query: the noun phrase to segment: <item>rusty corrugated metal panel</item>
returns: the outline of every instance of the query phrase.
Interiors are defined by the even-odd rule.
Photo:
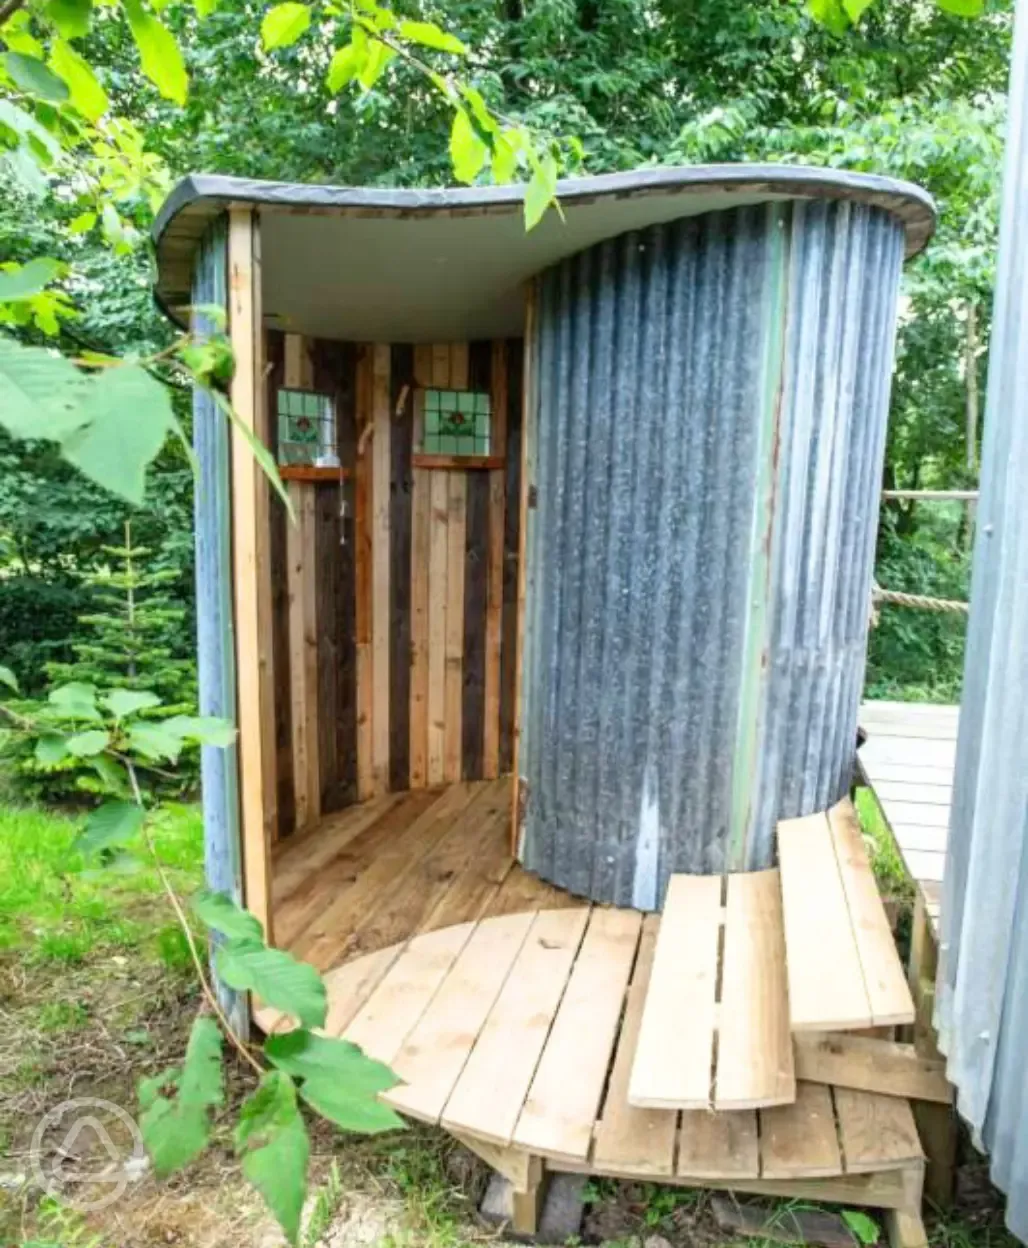
[[[529,515],[520,766],[529,788],[521,854],[526,865],[564,888],[599,900],[655,908],[671,872],[758,868],[772,862],[774,819],[821,809],[840,797],[848,784],[862,674],[903,230],[890,214],[862,204],[776,203],[709,214],[606,241],[548,271],[540,281],[533,410],[536,507]]]
[[[1028,1242],[1028,1070],[1025,1059],[1028,1030],[1028,487],[1028,77],[1028,4],[1019,0],[1012,66],[1009,123],[968,636],[942,910],[936,1020],[959,1110],[989,1154],[992,1178],[1008,1195],[1007,1220],[1012,1232]]]

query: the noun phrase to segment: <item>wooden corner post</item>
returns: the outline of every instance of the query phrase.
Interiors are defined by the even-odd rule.
[[[229,396],[239,424],[233,424],[231,439],[233,599],[234,603],[241,832],[245,905],[261,921],[269,945],[274,939],[270,898],[270,843],[274,839],[277,816],[274,775],[274,714],[272,684],[271,619],[272,602],[269,557],[269,483],[255,459],[243,428],[267,445],[268,427],[263,370],[259,220],[256,209],[235,205],[229,209],[228,266],[229,335],[236,362]]]

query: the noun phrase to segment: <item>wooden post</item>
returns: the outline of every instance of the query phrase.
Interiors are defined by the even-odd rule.
[[[241,831],[245,906],[262,922],[269,945],[273,940],[270,894],[270,846],[275,818],[273,757],[267,757],[269,723],[273,726],[271,624],[271,600],[267,479],[257,464],[243,434],[233,426],[231,442],[232,462],[232,559],[234,592]],[[229,337],[236,357],[230,396],[238,421],[266,443],[268,430],[261,365],[261,335],[259,225],[254,208],[233,206],[229,211],[228,254]]]
[[[530,480],[534,454],[534,340],[537,312],[537,282],[533,279],[526,291],[522,386],[521,475],[521,495],[519,512],[517,617],[512,770],[513,774],[511,832],[511,852],[517,858],[519,845],[521,810],[520,750],[524,621],[527,570],[526,566],[527,534],[534,482]]]

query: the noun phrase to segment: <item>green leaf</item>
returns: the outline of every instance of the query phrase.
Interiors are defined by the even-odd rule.
[[[0,269],[0,303],[25,299],[42,292],[65,268],[59,261],[48,257],[41,257],[32,260],[23,265],[15,265]]]
[[[126,364],[103,369],[91,382],[81,401],[80,414],[84,419],[84,424],[63,440],[62,451],[65,458],[98,484],[139,506],[144,497],[146,468],[160,450],[173,423],[173,413],[167,389],[139,365]]]
[[[237,939],[263,941],[263,929],[257,918],[239,906],[226,893],[217,893],[203,890],[193,899],[192,906],[196,914],[207,927],[230,939]]]
[[[127,733],[131,747],[149,759],[154,761],[164,759],[173,762],[177,760],[183,745],[183,736],[168,725],[171,721],[165,720],[156,721],[134,721],[128,726]]]
[[[131,32],[139,51],[142,70],[163,96],[181,106],[185,105],[188,92],[188,78],[181,52],[173,35],[158,19],[144,9],[140,0],[125,0],[124,6]]]
[[[551,154],[537,163],[525,192],[524,206],[525,230],[531,230],[537,225],[555,198],[557,175],[556,162]]]
[[[53,689],[48,696],[48,703],[62,715],[74,719],[99,720],[101,716],[96,706],[96,690],[94,686],[80,682],[71,682]]]
[[[276,1067],[303,1081],[299,1093],[315,1109],[344,1130],[369,1134],[387,1130],[402,1129],[406,1124],[392,1109],[378,1100],[378,1094],[396,1085],[400,1081],[386,1065],[365,1056],[357,1046],[343,1040],[315,1035],[303,1028],[283,1035],[269,1037],[264,1046],[265,1055]]]
[[[214,716],[173,716],[163,721],[168,728],[176,733],[184,740],[189,740],[216,747],[225,748],[235,743],[237,735],[236,727],[231,721]]]
[[[208,394],[247,443],[252,454],[285,506],[287,514],[291,522],[295,523],[296,519],[291,499],[279,474],[277,462],[272,454],[247,423],[241,420],[225,396],[218,390],[207,389]]]
[[[93,757],[90,761],[93,768],[104,787],[104,791],[120,796],[129,794],[128,774],[124,766],[105,754],[101,754]]]
[[[872,1218],[862,1211],[845,1209],[840,1212],[843,1220],[861,1244],[869,1246],[878,1243],[880,1232],[878,1225]]]
[[[108,109],[109,101],[106,93],[87,62],[69,44],[56,35],[51,44],[50,66],[69,88],[70,102],[90,122],[97,122]]]
[[[836,36],[843,36],[848,29],[850,23],[848,14],[842,0],[808,0],[808,8],[814,19]]]
[[[371,90],[374,86],[389,63],[396,54],[394,50],[379,40],[374,39],[369,42],[367,55],[364,62],[357,75],[358,81],[365,90]]]
[[[109,742],[108,732],[98,729],[78,733],[68,738],[65,743],[66,751],[74,757],[87,758],[101,753],[107,746]]]
[[[7,667],[0,664],[0,683],[18,693],[19,687],[17,679],[13,671]]]
[[[443,30],[434,23],[421,21],[400,21],[399,32],[403,38],[427,47],[457,55],[466,55],[468,50],[465,44],[455,36]]]
[[[235,1136],[237,1149],[241,1155],[244,1175],[261,1194],[291,1243],[295,1244],[299,1234],[300,1218],[306,1191],[309,1143],[292,1080],[280,1070],[265,1072],[258,1088],[243,1104]]]
[[[115,689],[101,696],[101,701],[116,718],[120,719],[144,709],[148,709],[161,705],[161,699],[155,694],[149,691],[141,690]]]
[[[40,60],[32,56],[16,52],[7,52],[3,58],[4,65],[15,85],[27,94],[55,103],[65,102],[69,97],[69,90],[66,84]]]
[[[211,15],[217,7],[218,0],[193,0],[194,8],[198,17],[202,20]]]
[[[44,10],[47,18],[53,23],[60,35],[67,39],[81,38],[88,33],[91,21],[93,4],[91,0],[48,0]]]
[[[55,765],[63,760],[69,753],[65,737],[58,734],[46,734],[37,740],[34,752],[34,756],[37,762],[45,766]]]
[[[494,139],[491,157],[491,166],[493,179],[496,184],[504,184],[513,180],[516,171],[518,148],[510,137],[513,131],[505,131]]]
[[[290,46],[295,43],[310,25],[311,15],[309,6],[292,0],[276,5],[265,13],[261,26],[262,41],[265,50]]]
[[[84,378],[67,359],[43,348],[25,346],[0,333],[0,422],[15,438],[37,438],[59,441],[81,424],[80,403]]]
[[[299,962],[284,951],[268,948],[256,939],[234,939],[217,949],[215,957],[218,973],[228,986],[239,991],[253,991],[270,1005],[296,1017],[302,1025],[309,1027],[323,1027],[327,1011],[326,989],[316,970],[308,964]]]
[[[157,1176],[162,1178],[186,1165],[203,1151],[210,1137],[210,1109],[222,1104],[224,1099],[221,1062],[223,1038],[219,1026],[211,1017],[201,1016],[194,1020],[181,1072],[168,1072],[157,1080],[144,1081],[139,1088],[140,1101],[147,1107],[140,1121],[140,1127]],[[173,1101],[160,1094],[159,1088],[173,1081],[177,1092]]]
[[[143,825],[144,813],[143,808],[132,802],[106,802],[88,816],[84,830],[76,839],[75,848],[88,855],[124,844],[135,836]]]
[[[367,52],[366,45],[360,48],[352,42],[335,51],[331,60],[326,80],[329,91],[334,94],[338,92],[358,75],[363,67]]]
[[[457,108],[454,114],[449,147],[454,173],[458,180],[465,183],[472,183],[484,164],[488,148],[476,131],[467,112],[462,108]]]
[[[78,215],[69,222],[68,227],[69,233],[75,235],[79,235],[87,233],[95,226],[97,219],[97,213],[89,211]]]
[[[937,0],[938,6],[947,12],[960,17],[969,18],[980,16],[984,9],[984,0]]]

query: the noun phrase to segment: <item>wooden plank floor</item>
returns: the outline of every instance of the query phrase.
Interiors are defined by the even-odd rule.
[[[541,1156],[552,1167],[690,1183],[721,1182],[740,1190],[774,1190],[774,1183],[801,1183],[799,1195],[905,1207],[910,1199],[900,1180],[920,1173],[922,1154],[909,1102],[901,1097],[808,1082],[797,1083],[795,1103],[767,1108],[718,1111],[639,1108],[628,1103],[628,1079],[636,1054],[641,1006],[647,995],[660,919],[628,911],[582,905],[480,919],[413,936],[391,948],[362,956],[329,975],[330,1032],[362,1045],[370,1055],[389,1063],[403,1082],[383,1096],[403,1113],[519,1156]],[[267,1031],[291,1025],[282,1016],[264,1009],[257,1019]]]
[[[875,701],[862,704],[859,721],[868,738],[858,752],[861,771],[874,792],[908,871],[924,897],[926,911],[934,928],[938,920],[952,790],[959,708],[954,706]]]
[[[529,874],[514,862],[509,847],[511,780],[507,776],[496,780],[452,785],[445,788],[386,795],[323,818],[314,829],[279,843],[273,859],[272,898],[275,943],[324,970],[363,954],[385,949],[414,935],[486,917],[542,908],[557,909],[579,904],[567,894]]]

